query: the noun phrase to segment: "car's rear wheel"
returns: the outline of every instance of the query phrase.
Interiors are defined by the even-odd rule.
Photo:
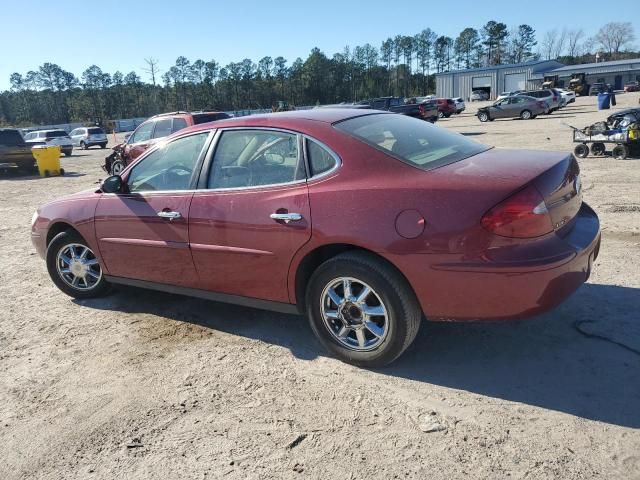
[[[55,285],[66,294],[75,298],[91,298],[101,296],[108,292],[110,285],[105,279],[100,265],[95,254],[80,235],[72,231],[64,231],[55,236],[48,246],[46,256],[47,268],[50,276]]]
[[[528,120],[532,118],[532,112],[528,110],[523,110],[520,115],[520,118],[524,120]]]
[[[444,113],[441,111],[439,111],[438,114],[438,118],[440,118],[440,119],[444,117]]]
[[[415,295],[403,277],[394,269],[374,256],[363,252],[347,252],[324,262],[314,273],[309,282],[306,294],[306,307],[312,330],[323,345],[331,352],[343,361],[365,367],[379,367],[390,363],[403,353],[414,340],[420,325],[422,313]]]
[[[485,122],[489,121],[489,116],[487,112],[482,112],[478,113],[478,118],[481,122]]]
[[[125,168],[125,166],[122,160],[116,160],[112,163],[111,168],[111,175],[120,175],[121,173]]]
[[[65,150],[64,154],[67,158],[68,157],[72,155],[72,152],[70,151],[66,151]]]
[[[107,144],[106,143],[102,143],[101,145],[100,143],[100,148],[103,149],[105,149]]]
[[[87,150],[88,147],[87,146],[84,141],[81,141],[80,144],[81,149],[83,150]]]

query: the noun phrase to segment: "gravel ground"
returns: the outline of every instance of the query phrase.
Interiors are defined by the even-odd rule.
[[[226,478],[230,479],[295,478],[383,479],[404,478],[640,479],[640,160],[580,159],[585,198],[601,216],[603,235],[602,249],[590,281],[555,311],[526,321],[507,323],[424,323],[416,342],[392,367],[375,371],[353,368],[325,355],[303,318],[134,289],[122,290],[102,300],[74,301],[55,289],[29,241],[29,221],[35,208],[48,200],[92,186],[103,174],[99,167],[106,151],[92,150],[61,159],[67,176],[47,179],[3,175],[0,179],[0,367],[0,475],[2,479]],[[604,118],[592,98],[582,98],[562,111],[530,121],[497,121],[482,125],[473,115],[478,104],[471,104],[467,113],[439,122],[440,126],[468,134],[482,142],[502,147],[571,151],[571,132],[563,123],[582,126]],[[618,108],[638,104],[639,94],[618,95]]]

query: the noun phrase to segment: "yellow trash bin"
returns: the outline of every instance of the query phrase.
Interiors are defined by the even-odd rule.
[[[44,177],[48,177],[52,175],[64,175],[64,171],[60,166],[60,156],[61,150],[60,146],[54,146],[38,145],[33,147],[32,148],[32,153],[36,161],[40,176]]]

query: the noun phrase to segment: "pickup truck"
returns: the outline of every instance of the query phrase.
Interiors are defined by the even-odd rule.
[[[405,115],[433,122],[437,121],[438,117],[438,112],[437,107],[434,102],[429,101],[421,103],[405,103],[403,98],[399,97],[381,97],[359,103],[362,105],[367,105],[372,109],[388,111],[394,113]]]
[[[32,171],[36,168],[36,163],[31,151],[31,147],[34,146],[34,143],[27,144],[19,130],[15,129],[0,129],[0,168],[17,166],[19,168]]]

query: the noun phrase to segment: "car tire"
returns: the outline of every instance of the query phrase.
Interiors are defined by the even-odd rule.
[[[403,276],[391,266],[369,253],[356,251],[341,254],[328,260],[319,266],[310,278],[306,293],[306,310],[312,330],[323,346],[342,361],[364,367],[379,367],[389,364],[401,355],[415,339],[422,319],[422,311],[413,291]],[[350,285],[351,295],[345,295],[345,281]]]
[[[532,118],[532,112],[529,110],[523,110],[520,114],[520,118],[523,120],[528,120]]]
[[[84,239],[77,233],[73,231],[64,231],[55,236],[47,247],[46,258],[47,269],[54,284],[65,294],[77,299],[93,298],[105,295],[110,289],[110,284],[106,281],[97,258]]]
[[[101,145],[100,143],[100,148],[103,149],[105,149],[107,144],[106,143],[102,143]]]
[[[66,157],[70,157],[72,154],[72,152],[64,152],[64,154]]]
[[[444,117],[444,113],[440,111],[438,113],[438,118],[441,119]]]
[[[84,141],[81,141],[80,144],[81,149],[83,150],[87,150],[88,148]]]
[[[478,118],[482,123],[486,122],[490,120],[489,116],[487,112],[482,112],[478,113]]]
[[[622,144],[619,144],[614,147],[612,151],[612,155],[615,159],[619,159],[623,160],[627,158],[629,154],[629,150],[627,146]]]
[[[445,118],[450,118],[451,117],[451,113],[446,114],[445,115],[444,114]]]
[[[578,144],[574,149],[574,153],[576,157],[581,158],[585,158],[587,157],[589,153],[589,149],[587,145],[585,144]]]
[[[115,160],[112,164],[110,174],[113,175],[119,175],[125,168],[125,166],[122,160]]]

